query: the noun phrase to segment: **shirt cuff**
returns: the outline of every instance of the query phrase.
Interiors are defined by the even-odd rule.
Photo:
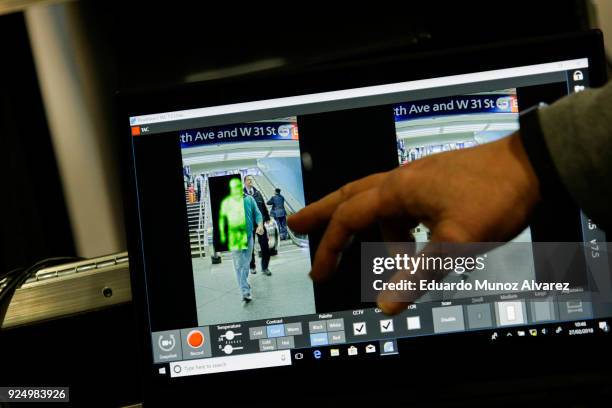
[[[540,193],[543,200],[556,199],[566,199],[574,201],[562,181],[559,173],[550,154],[541,126],[538,113],[538,107],[534,106],[521,113],[519,118],[520,122],[520,137],[529,160],[539,181]]]

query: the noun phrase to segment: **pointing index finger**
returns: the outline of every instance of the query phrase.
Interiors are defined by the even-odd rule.
[[[298,212],[290,216],[287,221],[291,229],[299,233],[306,233],[319,228],[328,222],[339,205],[357,194],[358,194],[380,184],[387,173],[377,173],[344,185],[339,189],[327,195],[321,199],[307,206]]]

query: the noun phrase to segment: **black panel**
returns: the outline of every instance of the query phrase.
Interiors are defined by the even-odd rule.
[[[298,116],[298,125],[301,137],[300,146],[302,153],[310,156],[313,168],[303,170],[305,196],[307,204],[313,202],[345,184],[376,172],[388,171],[398,166],[396,148],[395,124],[391,105],[301,116]],[[355,242],[346,249],[335,275],[323,284],[315,284],[316,305],[318,312],[327,312],[360,308],[366,306],[360,300],[360,280],[355,278],[360,269],[361,241],[382,241],[377,227],[356,235]],[[323,232],[309,234],[311,253],[313,257]]]
[[[139,164],[137,178],[139,197],[141,201],[139,227],[142,227],[145,268],[149,285],[147,295],[150,308],[151,323],[153,330],[197,326],[196,314],[177,312],[177,309],[195,310],[195,297],[192,272],[188,226],[185,223],[187,213],[181,161],[179,138],[168,135],[156,135],[144,141],[141,137],[136,137],[134,143],[134,151]]]
[[[3,41],[0,46],[0,154],[0,185],[3,191],[0,205],[3,209],[0,219],[0,241],[11,245],[0,245],[0,271],[31,264],[41,259],[53,256],[72,256],[75,252],[70,225],[64,201],[63,194],[37,80],[24,21],[22,14],[0,16],[0,37],[11,41]]]
[[[141,362],[141,358],[137,327],[134,323],[134,307],[129,303],[104,310],[19,328],[2,331],[0,335],[0,385],[5,386],[15,385],[28,386],[70,386],[70,406],[89,407],[96,406],[117,407],[135,403],[141,400],[141,381],[137,374]],[[31,406],[47,406],[43,404],[31,404]],[[57,406],[67,406],[62,403]]]

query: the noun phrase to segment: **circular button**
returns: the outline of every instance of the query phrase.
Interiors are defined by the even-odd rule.
[[[193,348],[198,348],[202,346],[204,342],[204,337],[201,331],[197,330],[190,331],[187,337],[187,343]]]

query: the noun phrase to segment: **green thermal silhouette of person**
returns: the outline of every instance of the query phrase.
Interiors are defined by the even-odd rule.
[[[246,227],[246,222],[243,198],[243,188],[240,178],[232,178],[229,182],[229,186],[230,194],[221,201],[218,224],[219,230],[219,239],[222,244],[227,243],[229,251],[243,250],[248,248],[248,241]],[[227,237],[225,230],[227,222]]]

